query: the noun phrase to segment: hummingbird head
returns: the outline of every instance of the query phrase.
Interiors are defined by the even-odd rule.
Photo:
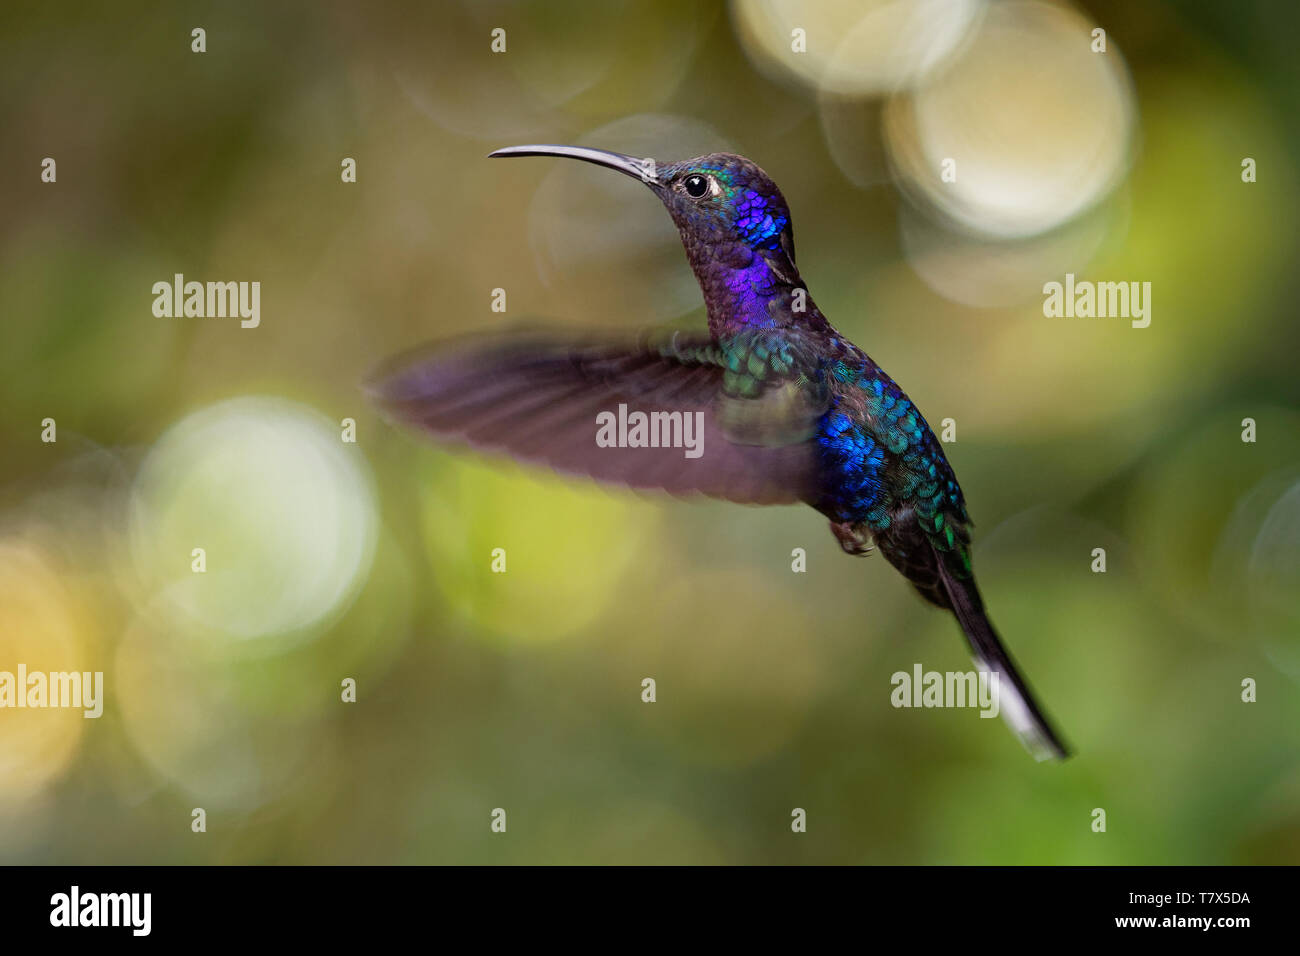
[[[792,225],[789,209],[779,188],[754,162],[736,154],[716,153],[669,164],[581,146],[531,145],[504,148],[489,154],[493,157],[526,156],[558,156],[581,160],[609,168],[642,181],[662,200],[678,229],[689,259],[712,310],[711,294],[766,284],[787,289],[804,285],[795,265]],[[736,275],[742,273],[752,280],[737,284]]]
[[[779,188],[754,162],[735,154],[717,153],[659,167],[657,191],[677,226],[693,263],[698,259],[743,266],[756,255],[781,268],[779,278],[794,283],[799,277],[794,265],[793,232],[790,211]]]

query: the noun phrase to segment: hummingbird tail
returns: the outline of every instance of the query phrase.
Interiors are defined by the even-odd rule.
[[[998,675],[999,703],[1003,716],[1036,760],[1063,759],[1069,756],[1069,751],[1041,709],[984,611],[982,600],[973,580],[960,580],[953,576],[943,561],[943,556],[936,553],[942,580],[952,610],[970,643],[975,660],[980,669]]]

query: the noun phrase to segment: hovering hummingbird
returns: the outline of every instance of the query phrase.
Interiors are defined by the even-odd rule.
[[[491,157],[558,156],[594,163],[640,180],[658,196],[675,222],[708,309],[708,332],[651,333],[633,341],[577,342],[556,337],[487,339],[398,362],[368,386],[387,414],[443,437],[613,484],[705,495],[748,504],[806,503],[825,515],[844,552],[862,556],[876,547],[928,602],[954,613],[981,669],[997,675],[1001,711],[1036,759],[1064,758],[1068,752],[1033,697],[987,617],[970,565],[970,526],[963,493],[938,441],[912,401],[870,357],[836,331],[814,303],[796,265],[790,211],[777,185],[750,159],[722,152],[670,164],[572,145],[527,145],[496,150]],[[616,411],[625,416],[690,416],[703,427],[697,456],[669,447],[608,447],[597,439],[597,422]]]

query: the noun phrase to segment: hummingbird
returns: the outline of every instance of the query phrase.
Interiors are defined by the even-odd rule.
[[[707,332],[678,330],[591,341],[551,334],[487,336],[398,359],[369,381],[369,393],[389,417],[435,436],[610,484],[761,505],[804,503],[822,514],[845,553],[862,556],[876,549],[927,602],[954,614],[977,665],[997,683],[1000,711],[1036,760],[1069,755],[988,618],[972,569],[970,519],[960,486],[939,442],[915,404],[869,356],[836,330],[814,303],[796,264],[791,213],[779,188],[759,166],[738,154],[715,153],[679,162],[661,162],[593,148],[558,145],[522,145],[495,150],[489,157],[560,157],[592,163],[639,180],[661,200],[676,226],[707,308]],[[700,425],[698,454],[688,457],[668,441],[597,442],[597,422],[617,410],[626,418],[659,416],[661,438],[686,416]]]

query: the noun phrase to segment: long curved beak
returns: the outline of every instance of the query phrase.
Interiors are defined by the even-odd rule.
[[[658,175],[656,161],[651,158],[640,159],[623,154],[590,148],[564,145],[522,145],[503,148],[490,153],[490,157],[535,156],[554,156],[571,158],[591,163],[618,171],[651,186],[661,185]]]

